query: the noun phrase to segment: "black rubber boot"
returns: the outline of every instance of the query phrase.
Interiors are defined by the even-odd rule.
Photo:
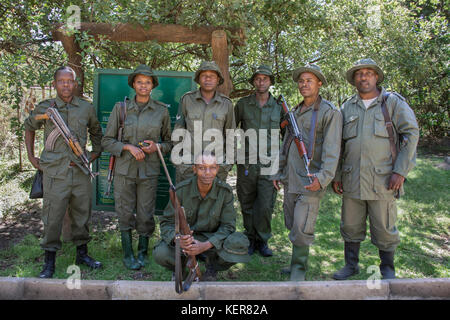
[[[140,265],[143,267],[149,263],[148,258],[148,253],[149,237],[147,236],[141,236],[140,234],[138,242],[138,252],[137,259]]]
[[[52,251],[45,251],[44,265],[43,269],[40,273],[39,278],[52,278],[55,270],[55,268],[56,252]]]
[[[87,244],[82,244],[84,245],[77,246],[76,251],[77,251],[76,256],[76,264],[78,265],[82,264],[86,265],[92,269],[98,269],[102,267],[102,266],[101,262],[97,261],[89,256],[87,253],[88,253]]]
[[[293,245],[291,263],[290,277],[290,281],[305,281],[306,274],[309,255],[309,246],[299,246]]]
[[[251,239],[249,239],[250,245],[249,243],[248,252],[249,255],[253,255],[255,251],[256,247],[255,249],[255,240]]]
[[[258,241],[257,244],[257,248],[262,257],[269,257],[273,256],[273,252],[272,251],[268,246],[266,242]]]
[[[379,250],[379,254],[381,261],[380,266],[380,270],[382,277],[382,279],[394,279],[396,278],[395,274],[394,259],[394,255],[395,251],[391,251],[391,252]]]
[[[345,280],[354,275],[359,274],[360,271],[358,266],[359,258],[360,242],[345,242],[344,252],[345,256],[345,266],[337,272],[332,275],[335,280]]]
[[[132,246],[132,237],[131,230],[126,230],[128,231],[121,231],[121,237],[122,247],[124,255],[123,262],[126,268],[133,270],[137,270],[141,268],[141,266],[139,262],[135,258]]]

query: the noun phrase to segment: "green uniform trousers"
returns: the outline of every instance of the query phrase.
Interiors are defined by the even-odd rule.
[[[254,241],[258,240],[267,243],[271,236],[271,225],[272,215],[276,198],[276,193],[270,176],[260,175],[260,166],[255,164],[250,165],[237,165],[237,194],[241,207],[243,218],[243,222],[245,230],[245,234],[249,239]],[[248,171],[247,176],[245,173],[246,167]]]
[[[156,196],[158,176],[143,179],[139,178],[131,178],[117,174],[114,178],[114,186],[115,208],[119,221],[119,227],[121,231],[124,231],[136,229],[139,235],[150,237],[153,233],[155,229],[155,223],[154,216],[156,201]]]
[[[176,183],[186,180],[194,176],[194,171],[193,173],[192,165],[180,164],[182,165],[176,165]],[[217,174],[217,177],[221,180],[225,182],[227,178],[229,170],[231,170],[232,165],[219,165],[219,170]]]
[[[382,251],[394,251],[400,241],[399,233],[395,225],[397,216],[397,208],[395,200],[361,200],[343,196],[340,230],[341,234],[346,242],[360,242],[366,239],[366,226],[367,216],[369,216],[371,238],[371,242]]]
[[[158,244],[154,248],[152,255],[156,263],[172,271],[175,271],[175,246],[171,244],[167,244],[164,240],[160,240]],[[217,254],[218,250],[214,247],[202,253],[206,256],[207,262],[213,265],[216,271],[223,271],[228,269],[236,263],[226,261]],[[197,234],[193,234],[195,239],[201,241],[206,241],[207,238]],[[187,257],[181,251],[182,265],[186,262]],[[220,250],[224,250],[223,248]]]
[[[289,193],[287,192],[287,188],[285,188],[284,200],[283,207],[284,211],[285,225],[289,231],[290,229],[289,238],[293,245],[298,246],[308,246],[312,244],[314,240],[314,232],[319,210],[319,205],[321,197],[307,196],[303,194]]]
[[[92,189],[90,177],[75,165],[69,168],[66,176],[61,178],[58,177],[52,178],[45,174],[45,170],[43,176],[43,187],[44,191],[43,198],[43,202],[42,219],[44,227],[44,233],[40,243],[41,247],[45,250],[50,251],[56,251],[62,248],[61,238],[62,226],[67,207],[71,222],[72,240],[76,246],[88,243],[90,239],[88,225],[91,215],[91,199]]]

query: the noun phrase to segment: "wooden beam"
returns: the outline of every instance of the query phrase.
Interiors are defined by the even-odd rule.
[[[232,82],[230,77],[229,68],[229,59],[227,37],[225,30],[217,30],[212,33],[211,37],[212,57],[213,59],[221,69],[224,79],[224,83],[217,89],[228,97],[231,92],[233,88]]]
[[[145,27],[139,24],[121,23],[114,25],[107,23],[91,23],[83,22],[80,27],[81,32],[85,31],[97,40],[102,36],[112,41],[117,41],[140,42],[154,40],[160,42],[174,42],[185,43],[208,44],[211,42],[211,36],[213,32],[222,28],[218,27],[204,26],[190,28],[185,26],[170,24],[151,24]],[[245,36],[242,29],[227,29],[232,36],[231,39],[234,45],[245,45]],[[64,25],[59,24],[52,32],[53,39],[60,42],[61,36],[64,36],[64,30],[60,29]]]

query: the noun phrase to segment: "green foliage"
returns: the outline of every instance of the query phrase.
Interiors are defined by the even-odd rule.
[[[324,72],[330,85],[322,90],[322,95],[339,106],[355,90],[345,80],[345,72],[357,59],[370,56],[381,65],[386,74],[384,86],[403,95],[415,111],[421,128],[422,136],[447,136],[449,131],[449,53],[448,10],[443,1],[433,0],[412,1],[408,0],[383,1],[379,0],[350,1],[270,0],[199,0],[194,3],[187,0],[72,0],[45,0],[41,1],[5,0],[0,4],[0,16],[3,22],[0,31],[0,101],[9,107],[18,108],[22,105],[23,89],[35,85],[50,85],[55,68],[68,61],[61,44],[53,41],[51,32],[57,24],[66,24],[73,14],[66,9],[71,5],[79,6],[82,22],[139,24],[149,28],[150,23],[173,24],[188,26],[222,26],[226,28],[243,28],[247,37],[245,46],[234,46],[231,41],[230,71],[236,95],[248,93],[251,88],[247,81],[255,67],[262,63],[272,66],[276,77],[275,94],[283,93],[291,104],[296,104],[302,99],[290,76],[295,68],[308,62],[317,62]],[[105,39],[95,39],[84,32],[75,31],[75,36],[82,50],[82,64],[85,70],[84,93],[92,95],[94,68],[132,68],[141,63],[146,63],[156,69],[169,70],[194,71],[202,60],[211,59],[211,50],[208,45],[147,42],[112,42]],[[20,119],[9,118],[18,139],[22,128]]]

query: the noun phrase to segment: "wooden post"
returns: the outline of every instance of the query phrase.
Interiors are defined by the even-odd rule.
[[[212,32],[211,39],[212,53],[213,59],[217,64],[220,68],[224,77],[224,83],[217,89],[222,93],[228,96],[231,92],[233,88],[230,76],[229,69],[229,59],[227,37],[225,30],[217,30]]]

